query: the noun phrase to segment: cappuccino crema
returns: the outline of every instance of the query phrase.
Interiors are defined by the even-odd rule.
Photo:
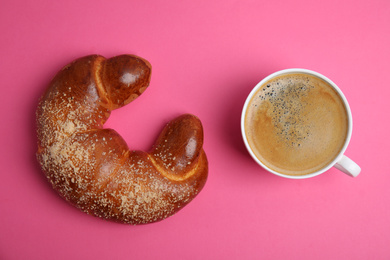
[[[348,115],[343,100],[332,86],[321,78],[304,73],[295,73],[293,74],[283,74],[269,80],[260,87],[250,101],[245,114],[244,124],[246,137],[252,151],[259,160],[270,169],[285,175],[304,175],[313,173],[329,165],[339,154],[346,140],[348,132]]]

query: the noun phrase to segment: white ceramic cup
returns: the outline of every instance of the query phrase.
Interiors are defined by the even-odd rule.
[[[355,177],[359,175],[361,168],[354,162],[350,159],[344,155],[344,153],[348,145],[351,138],[352,130],[352,117],[350,107],[344,95],[341,91],[336,84],[326,77],[316,72],[310,70],[304,69],[286,69],[274,73],[268,76],[258,83],[252,90],[247,98],[242,111],[241,120],[241,130],[244,142],[247,149],[250,154],[255,161],[266,170],[270,172],[279,176],[294,179],[303,179],[316,176],[325,172],[332,167],[336,168],[350,176]],[[276,171],[269,168],[256,157],[249,144],[246,136],[245,125],[245,115],[251,100],[258,90],[260,88],[264,85],[264,83],[275,77],[285,74],[293,74],[296,73],[305,73],[319,78],[323,80],[333,87],[336,90],[343,101],[347,112],[348,118],[348,129],[347,136],[344,142],[344,144],[341,150],[334,160],[326,166],[319,170],[313,173],[302,175],[287,175]]]

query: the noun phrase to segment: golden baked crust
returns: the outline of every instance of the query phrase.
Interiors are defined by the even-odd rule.
[[[38,143],[37,157],[43,171],[55,190],[68,201],[88,214],[120,222],[132,224],[143,224],[159,221],[173,215],[191,201],[201,190],[205,184],[208,172],[208,163],[203,148],[203,129],[200,120],[195,116],[188,114],[180,116],[168,123],[149,152],[137,151],[130,151],[125,141],[115,130],[102,128],[112,111],[129,103],[143,93],[149,84],[151,73],[151,66],[145,59],[132,55],[123,55],[107,59],[97,54],[78,59],[65,67],[57,74],[42,97],[36,112]]]

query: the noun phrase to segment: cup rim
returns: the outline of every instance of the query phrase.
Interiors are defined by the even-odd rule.
[[[327,171],[337,163],[341,158],[345,152],[350,141],[352,133],[353,124],[352,119],[352,115],[350,107],[348,102],[345,96],[339,87],[331,80],[327,77],[315,71],[307,69],[299,68],[291,68],[277,71],[263,78],[260,82],[256,84],[247,97],[244,104],[241,115],[241,131],[243,140],[247,150],[253,159],[261,166],[266,170],[274,174],[285,178],[294,179],[304,179],[312,177],[317,176]],[[344,144],[338,155],[327,165],[321,169],[315,172],[309,174],[301,175],[289,175],[281,173],[271,169],[268,167],[258,159],[252,150],[247,140],[245,129],[245,116],[250,102],[253,96],[264,83],[273,78],[285,74],[289,74],[292,73],[302,73],[311,75],[319,78],[325,81],[336,90],[339,95],[343,101],[347,113],[348,119],[348,127],[347,136],[345,140]]]

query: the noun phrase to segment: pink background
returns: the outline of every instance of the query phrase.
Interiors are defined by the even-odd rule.
[[[388,0],[353,1],[333,0],[320,1],[302,0],[281,1],[269,0],[130,1],[80,1],[2,0],[0,12],[0,36],[1,127],[0,238],[0,259],[319,259],[390,259],[390,189],[389,138],[390,4]],[[133,149],[148,150],[164,124],[181,113],[193,113],[202,120],[205,131],[205,148],[209,161],[209,179],[204,189],[196,199],[176,215],[161,222],[142,226],[129,226],[104,221],[82,213],[65,202],[52,190],[35,161],[36,139],[34,129],[34,113],[39,97],[57,71],[75,58],[94,53],[108,57],[125,53],[140,55],[151,62],[153,70],[150,88],[135,102],[113,113],[106,126],[116,129]],[[351,106],[354,122],[353,135],[346,154],[362,167],[361,175],[354,179],[334,169],[314,178],[303,180],[284,179],[265,172],[251,159],[242,142],[239,125],[242,106],[251,89],[265,76],[278,70],[299,67],[317,71],[332,79],[342,89]]]

